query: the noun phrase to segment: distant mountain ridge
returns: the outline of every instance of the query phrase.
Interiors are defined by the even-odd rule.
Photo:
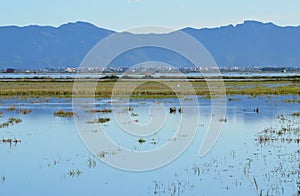
[[[25,68],[32,69],[37,68],[71,66],[71,67],[78,66],[85,55],[97,42],[115,32],[105,29],[99,28],[91,24],[83,22],[78,22],[74,23],[70,23],[62,25],[56,28],[49,26],[37,26],[15,27],[17,26],[0,27],[0,49],[1,53],[0,58],[0,67],[6,66],[20,68]]]
[[[97,27],[89,23],[83,22],[75,22],[62,25],[58,27],[32,25],[24,27],[10,26],[0,27],[0,68],[35,69],[42,68],[73,67],[77,67],[88,52],[94,45],[104,38],[114,33],[113,31]],[[219,66],[269,66],[280,67],[284,66],[293,67],[300,66],[300,26],[294,27],[281,27],[271,23],[265,23],[254,21],[246,21],[242,24],[224,26],[216,28],[205,28],[201,29],[187,28],[181,30],[189,34],[201,42],[209,50]],[[148,60],[157,60],[168,61],[175,66],[181,66],[185,64],[182,59],[175,56],[171,53],[167,55],[162,55],[159,49],[151,48],[129,53],[114,62],[114,66],[127,66],[133,63],[142,62]]]
[[[253,65],[268,66],[300,66],[300,26],[296,27],[281,27],[271,23],[265,23],[254,21],[246,21],[242,24],[239,24],[235,26],[231,25],[225,26],[219,28],[205,29],[198,29],[200,30],[189,28],[183,29],[183,31],[193,36],[204,44],[214,57],[218,64],[223,65],[234,65],[243,66],[247,65],[249,66]]]

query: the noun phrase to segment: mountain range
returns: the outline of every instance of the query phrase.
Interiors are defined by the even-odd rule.
[[[0,68],[32,69],[66,67],[75,67],[79,66],[82,60],[92,47],[104,38],[114,33],[113,31],[97,27],[92,24],[84,22],[76,22],[62,25],[58,27],[46,26],[38,26],[34,25],[22,27],[14,26],[6,26],[0,27]],[[300,66],[300,26],[291,26],[283,27],[270,23],[264,23],[256,21],[246,21],[241,24],[224,26],[216,28],[204,28],[200,29],[188,28],[180,29],[184,32],[192,36],[203,44],[211,54],[219,66],[237,66],[241,67],[248,66],[296,67]],[[163,51],[158,48],[143,48],[136,51],[130,51],[123,55],[119,58],[112,62],[112,66],[129,66],[132,64],[152,60],[167,62],[175,66],[180,66],[188,64],[185,59],[171,52]]]

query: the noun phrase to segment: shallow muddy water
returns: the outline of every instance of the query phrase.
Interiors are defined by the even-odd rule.
[[[296,115],[300,108],[299,103],[286,100],[299,100],[299,96],[265,96],[259,97],[237,96],[227,97],[226,116],[222,119],[223,127],[221,134],[211,151],[203,157],[198,156],[199,148],[207,129],[211,114],[211,102],[203,97],[199,97],[200,113],[200,119],[196,135],[188,149],[174,161],[160,168],[143,172],[134,172],[117,169],[106,164],[101,161],[106,152],[94,155],[88,150],[77,131],[74,118],[53,116],[59,110],[72,111],[72,100],[52,98],[46,99],[0,99],[0,122],[3,126],[0,130],[0,195],[170,195],[297,195],[300,184],[300,150],[299,137],[300,117]],[[110,118],[107,122],[101,124],[103,130],[113,141],[131,151],[138,152],[153,150],[161,147],[171,139],[179,139],[186,136],[176,134],[176,130],[180,123],[181,112],[169,113],[169,107],[179,108],[179,103],[177,99],[140,99],[133,101],[127,113],[131,114],[132,122],[146,123],[149,119],[149,106],[153,103],[164,105],[167,109],[167,113],[164,124],[159,132],[142,138],[125,133],[115,121],[113,113],[98,112],[94,114],[99,118]],[[96,110],[111,109],[111,99],[96,99]],[[188,98],[183,107],[183,112],[190,112],[184,108],[190,106]],[[91,112],[88,104],[84,110]],[[190,120],[195,115],[191,111]],[[22,120],[16,124],[16,119]],[[89,130],[96,133],[98,130]]]

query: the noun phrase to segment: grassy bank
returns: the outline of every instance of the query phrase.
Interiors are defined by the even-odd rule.
[[[17,81],[0,81],[0,97],[12,97],[16,96],[27,97],[72,97],[73,91],[73,81],[28,81],[24,80],[20,81],[16,80]],[[251,81],[247,80],[242,80],[226,81],[224,82],[226,89],[226,94],[231,95],[245,94],[254,95],[266,95],[270,94],[279,95],[284,95],[289,94],[300,95],[300,82],[299,77],[293,80],[281,78],[278,80],[255,80]],[[159,98],[168,97],[174,97],[177,95],[171,89],[177,89],[179,93],[183,95],[192,93],[191,89],[184,89],[183,84],[184,82],[175,81],[165,81],[163,84],[155,81],[144,83],[134,90],[132,96],[138,98],[155,97]],[[96,97],[110,97],[116,81],[99,81],[95,91]],[[134,89],[137,83],[136,81],[123,81],[118,83],[118,87],[115,88],[116,92],[120,94],[126,94],[128,89]],[[199,95],[209,95],[209,90],[205,81],[192,81],[193,89]],[[85,82],[83,81],[79,83],[82,88],[78,94],[80,96],[85,96],[89,91],[90,82]]]

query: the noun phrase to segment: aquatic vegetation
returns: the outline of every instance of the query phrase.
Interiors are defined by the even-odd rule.
[[[110,109],[103,108],[105,109],[101,109],[89,110],[89,112],[94,113],[110,113],[113,111]]]
[[[103,124],[110,121],[110,118],[100,118],[93,120],[85,122],[88,123],[99,123]],[[96,132],[98,131],[93,131]]]
[[[61,110],[57,112],[52,113],[55,115],[53,116],[62,117],[73,117],[74,116],[74,112]]]
[[[6,139],[2,139],[1,138],[0,143],[6,144],[10,144],[9,145],[11,148],[13,144],[15,146],[19,143],[21,143],[21,140],[17,139],[14,139],[8,138]]]
[[[100,158],[104,158],[108,153],[109,152],[101,151],[96,155]]]
[[[300,112],[295,112],[291,114],[292,116],[296,117],[300,117]]]
[[[11,143],[9,144],[14,143],[16,144],[21,142],[21,140],[15,139],[4,139],[0,140],[0,142],[5,143]]]
[[[300,99],[299,99],[293,98],[295,99],[288,99],[282,100],[282,102],[287,103],[300,103]]]
[[[6,110],[10,112],[16,111],[16,113],[21,113],[25,115],[32,112],[32,110],[28,109],[22,109],[24,110],[20,109],[17,108],[13,106],[11,107],[10,107]]]
[[[109,119],[111,118],[100,118],[96,121],[99,123],[105,123],[111,120]]]
[[[15,111],[16,109],[16,108],[12,106],[13,107],[11,107],[6,110],[11,111]]]
[[[3,184],[6,180],[6,177],[5,176],[1,176],[1,181]]]
[[[175,115],[176,111],[176,107],[172,107],[168,110],[170,110],[170,114],[174,113]]]
[[[146,142],[146,140],[142,138],[139,138],[138,141],[141,145],[142,144]]]
[[[258,137],[256,141],[263,146],[266,144],[271,144],[269,145],[276,144],[279,142],[283,143],[286,145],[299,145],[300,141],[300,134],[299,136],[300,131],[299,122],[295,119],[289,118],[283,115],[279,115],[276,119],[277,119],[279,125],[269,127],[265,129],[258,133]],[[272,170],[275,173],[272,175],[278,175],[281,181],[289,181],[286,179],[293,179],[292,177],[299,173],[299,178],[300,174],[300,164],[298,171],[295,167],[298,164],[290,166],[289,168],[284,167],[285,162],[280,159],[280,154],[279,159],[278,166]],[[281,185],[275,185],[275,187],[269,190],[265,190],[268,196],[269,191],[277,193],[284,194],[284,187],[278,190],[278,186],[283,186]],[[293,157],[295,155],[291,154],[288,156],[293,159],[298,160],[295,162],[299,162],[299,158]],[[269,150],[269,153],[272,154],[272,151]],[[294,169],[290,168],[290,167],[294,166]],[[295,116],[298,116],[297,112]],[[298,186],[298,187],[300,191],[300,186]],[[262,189],[260,194],[262,195]],[[296,153],[300,151],[298,150]]]
[[[80,108],[89,108],[91,106],[87,105],[81,105]],[[94,112],[92,110],[90,112]],[[86,111],[88,112],[90,111]]]
[[[77,176],[77,177],[81,175],[82,172],[78,169],[76,170],[70,170],[68,173],[69,177],[72,177]]]
[[[4,97],[18,96],[19,97],[64,97],[69,98],[73,96],[83,97],[90,96],[90,91],[88,90],[77,91],[73,92],[73,80],[58,79],[54,80],[45,78],[47,79],[39,79],[33,82],[29,79],[25,79],[7,82],[0,81],[0,95]],[[262,78],[249,77],[246,79],[261,79],[252,81],[246,80],[242,77],[233,77],[227,79],[224,81],[227,95],[250,95],[254,97],[258,95],[279,95],[277,94],[285,95],[290,94],[299,95],[300,89],[299,83],[295,83],[296,78],[282,77],[260,77]],[[187,89],[181,89],[176,95],[170,87],[177,88],[178,81],[166,81],[166,85],[161,84],[158,82],[153,81],[151,82],[147,82],[136,89],[130,96],[134,98],[167,98],[169,97],[176,98],[177,94],[184,95],[188,95],[193,93]],[[136,81],[124,80],[118,84],[119,89],[114,89],[115,80],[100,80],[95,91],[96,97],[111,97],[113,88],[119,96],[128,96],[127,94],[123,94],[125,89],[129,89],[135,86]],[[189,82],[193,85],[196,95],[206,95],[211,98],[210,92],[205,81],[191,78]],[[300,103],[300,99],[292,101],[295,102]],[[84,80],[82,85],[85,85]]]
[[[9,120],[1,124],[0,123],[0,128],[8,127],[10,125],[18,124],[22,122],[22,120],[18,118],[12,118],[14,117],[10,118],[9,119]]]
[[[192,168],[194,176],[195,175],[200,176],[201,172],[200,166],[195,164],[194,165]]]
[[[19,110],[18,113],[21,113],[25,115],[32,112],[32,110],[26,109],[22,110]]]
[[[227,122],[227,118],[222,118],[218,120],[220,121],[218,122],[222,122],[226,123]]]
[[[149,142],[153,145],[156,145],[157,143],[158,142],[154,139],[151,139],[151,142]]]
[[[176,110],[177,111],[176,107],[170,107],[169,109],[169,113],[172,114],[176,114]],[[183,108],[181,107],[179,107],[178,110],[179,113],[182,113],[183,112]]]
[[[132,112],[131,115],[133,117],[138,116],[138,114]]]
[[[5,122],[1,124],[0,127],[1,128],[8,127],[9,125],[9,123],[7,122]]]
[[[180,107],[178,110],[179,113],[182,113],[183,111],[184,110]]]
[[[88,161],[88,166],[89,168],[93,168],[96,167],[96,161],[92,160],[94,159],[89,158]]]
[[[253,175],[253,180],[255,187],[258,192],[259,188],[259,187],[255,177]]]
[[[182,195],[186,195],[186,192],[194,188],[194,185],[188,181],[186,180],[178,180],[170,181],[165,183],[161,182],[155,180],[154,182],[153,180],[153,194],[156,195],[167,195],[174,196],[178,195],[178,196]]]
[[[290,118],[283,116],[285,115],[278,115],[277,120],[280,125],[281,126],[272,126],[264,129],[260,132],[258,134],[258,138],[255,140],[260,143],[271,142],[275,142],[277,141],[290,143],[291,142],[299,143],[300,135],[299,136],[300,130],[299,123],[300,122],[295,119],[288,119]],[[296,115],[298,115],[297,112]]]
[[[228,101],[232,102],[235,101],[240,101],[242,99],[238,98],[228,98]]]

